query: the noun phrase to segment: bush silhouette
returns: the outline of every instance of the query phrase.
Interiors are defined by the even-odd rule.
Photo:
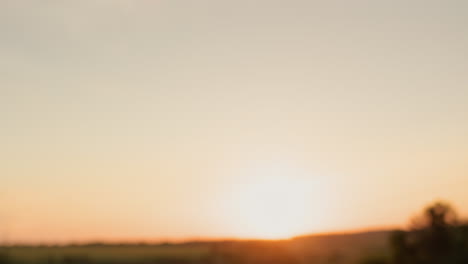
[[[390,243],[393,263],[404,264],[459,264],[468,263],[468,226],[459,222],[453,208],[448,203],[438,202],[424,209],[424,213],[413,221],[413,225],[409,231],[397,231],[392,234],[390,238]]]

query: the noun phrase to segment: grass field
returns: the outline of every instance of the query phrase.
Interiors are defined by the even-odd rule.
[[[3,263],[14,264],[56,264],[77,263],[84,264],[88,263],[109,264],[148,264],[152,263],[177,264],[195,263],[200,264],[214,263],[227,264],[251,263],[262,264],[282,263],[286,264],[307,263],[354,264],[363,256],[371,252],[384,252],[388,231],[353,234],[305,236],[289,240],[279,241],[239,241],[199,242],[183,244],[141,245],[98,245],[76,246],[41,246],[35,247],[27,246],[3,247],[0,251],[8,256],[8,260],[4,260]]]
[[[156,246],[128,245],[122,246],[70,246],[48,247],[18,247],[4,248],[2,251],[7,254],[11,263],[93,263],[150,263],[157,262],[161,263],[170,262],[179,262],[184,263],[195,262],[199,262],[207,257],[210,251],[210,247],[206,245],[194,245],[182,246],[178,245]]]

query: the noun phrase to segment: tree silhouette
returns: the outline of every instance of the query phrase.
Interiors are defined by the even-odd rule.
[[[459,264],[468,263],[468,229],[466,224],[461,224],[458,220],[454,209],[448,203],[442,202],[438,202],[425,209],[422,215],[414,220],[410,231],[397,231],[392,234],[390,238],[390,243],[393,263],[397,264]]]

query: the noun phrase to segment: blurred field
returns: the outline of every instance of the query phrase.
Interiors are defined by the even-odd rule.
[[[205,245],[189,245],[185,246],[175,245],[154,246],[136,245],[123,245],[119,246],[113,245],[99,245],[95,246],[64,246],[42,247],[17,247],[5,248],[1,251],[6,251],[11,262],[16,263],[156,263],[154,262],[163,263],[169,262],[174,263],[187,263],[197,262],[209,255],[209,247]]]
[[[270,263],[283,264],[306,263],[321,263],[350,264],[355,263],[363,256],[373,252],[381,252],[385,254],[386,243],[388,235],[388,231],[353,234],[306,236],[282,241],[234,241],[200,242],[181,244],[139,245],[104,245],[60,246],[41,246],[35,247],[27,246],[19,246],[3,248],[0,250],[8,255],[8,263],[40,264],[47,263],[74,263],[123,264],[140,264],[161,263],[172,264],[195,263],[230,263],[234,264],[243,263]]]

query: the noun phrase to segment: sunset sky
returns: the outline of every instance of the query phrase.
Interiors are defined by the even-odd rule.
[[[231,0],[94,0],[64,1],[2,0],[0,9],[0,242],[57,242],[99,240],[152,240],[231,237],[250,238],[282,238],[301,234],[402,226],[426,204],[437,199],[449,200],[462,215],[468,215],[468,1],[397,0],[393,1]]]

